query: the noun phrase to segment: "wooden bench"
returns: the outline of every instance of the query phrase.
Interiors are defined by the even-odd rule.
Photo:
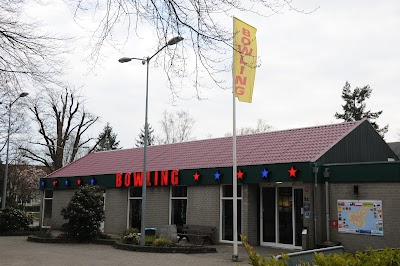
[[[216,231],[216,227],[211,226],[197,225],[190,225],[184,224],[177,234],[178,238],[179,236],[178,242],[184,238],[186,238],[187,241],[195,244],[199,244],[204,245],[207,241],[211,244],[213,244],[213,238]]]

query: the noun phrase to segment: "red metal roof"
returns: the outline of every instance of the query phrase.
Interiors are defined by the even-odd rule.
[[[241,136],[237,136],[237,165],[248,165],[269,164],[291,162],[314,162],[365,120],[360,121],[277,131]],[[149,146],[147,150],[147,171],[153,171],[179,169],[194,169],[232,166],[232,137],[218,138],[155,146]],[[47,177],[66,177],[96,175],[143,171],[143,148],[126,149],[92,153],[52,173]]]

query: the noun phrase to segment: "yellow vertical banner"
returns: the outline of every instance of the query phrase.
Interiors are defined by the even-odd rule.
[[[256,70],[257,62],[257,52],[256,29],[250,25],[234,17],[233,47],[234,51],[233,72],[233,80],[234,92],[239,101],[251,103],[252,99]]]

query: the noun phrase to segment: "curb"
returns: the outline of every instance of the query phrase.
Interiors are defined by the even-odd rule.
[[[140,252],[166,253],[179,253],[188,254],[209,253],[217,253],[217,252],[216,248],[211,247],[195,246],[184,246],[166,247],[146,246],[132,245],[128,244],[124,244],[120,242],[115,242],[114,247],[114,248],[118,249],[125,250]]]
[[[28,235],[27,241],[31,242],[40,243],[49,243],[70,244],[87,243],[103,245],[108,245],[112,246],[117,249],[124,250],[140,252],[166,253],[179,253],[188,254],[211,253],[217,253],[217,249],[213,247],[197,246],[181,246],[167,247],[145,246],[126,244],[118,241],[110,239],[95,239],[88,241],[79,241],[75,239],[59,238],[47,238],[37,237],[33,235]]]
[[[115,241],[116,240],[108,239],[95,239],[88,241],[80,241],[75,239],[61,238],[43,238],[30,235],[29,237],[28,235],[27,241],[31,242],[40,243],[58,243],[62,244],[69,243],[88,243],[106,245],[114,245]]]

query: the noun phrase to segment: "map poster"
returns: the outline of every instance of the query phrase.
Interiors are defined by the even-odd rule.
[[[337,200],[338,214],[338,232],[343,233],[363,234],[370,235],[376,235],[383,236],[383,226],[382,205],[382,201],[374,200]]]

